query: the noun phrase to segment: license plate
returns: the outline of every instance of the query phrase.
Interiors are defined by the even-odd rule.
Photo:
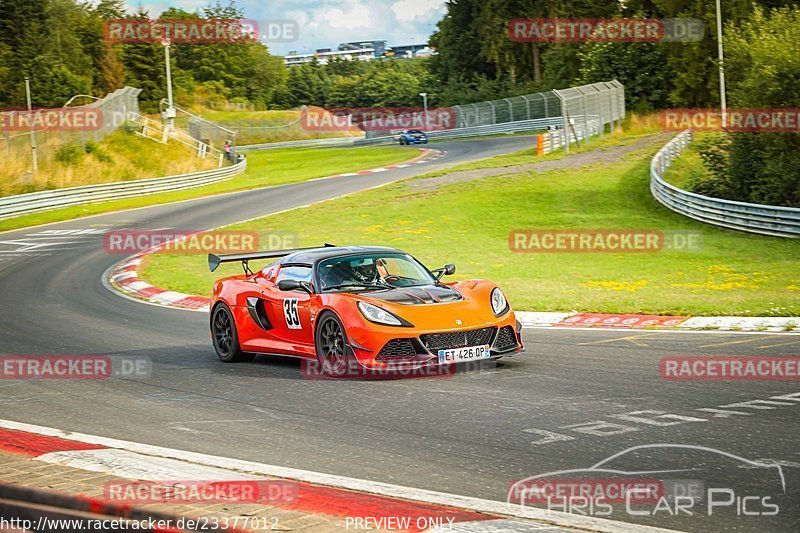
[[[438,351],[439,364],[445,364],[479,360],[490,358],[490,345],[482,345],[480,346],[468,347],[453,349],[444,349]]]

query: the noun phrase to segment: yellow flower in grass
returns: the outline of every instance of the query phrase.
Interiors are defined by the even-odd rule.
[[[722,265],[713,265],[708,268],[708,273],[710,274],[721,273],[730,273],[734,272],[734,269],[730,267]]]
[[[672,287],[679,288],[684,288],[696,291],[708,290],[715,291],[726,291],[738,289],[753,289],[758,288],[756,285],[742,282],[728,282],[716,283],[712,281],[708,281],[704,283],[689,283],[671,284]]]
[[[646,287],[649,283],[645,281],[619,282],[617,281],[591,281],[589,282],[581,283],[581,287],[592,288],[601,288],[616,291],[622,291],[635,293],[640,289]]]

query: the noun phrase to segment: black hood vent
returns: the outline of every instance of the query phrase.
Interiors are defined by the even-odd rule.
[[[369,293],[370,298],[400,305],[419,305],[451,302],[463,300],[462,296],[454,289],[448,286],[442,285],[427,285],[425,286],[405,287],[396,289]]]

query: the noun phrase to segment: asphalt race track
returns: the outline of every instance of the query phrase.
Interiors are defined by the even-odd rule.
[[[659,360],[667,355],[796,355],[800,350],[800,335],[697,332],[643,332],[525,329],[526,353],[497,365],[447,378],[380,381],[334,381],[302,379],[298,361],[269,357],[230,366],[218,361],[210,344],[207,315],[135,303],[109,291],[100,281],[104,272],[124,257],[104,253],[101,232],[111,229],[210,228],[330,198],[438,168],[531,147],[531,137],[512,137],[435,144],[448,155],[434,162],[386,172],[302,183],[186,201],[0,234],[0,353],[17,355],[92,354],[151,357],[155,367],[148,379],[61,381],[0,381],[2,400],[0,418],[173,448],[503,501],[512,482],[536,474],[587,467],[633,446],[649,444],[688,444],[713,448],[754,461],[774,461],[784,466],[786,493],[778,516],[737,517],[736,507],[715,510],[712,517],[675,518],[664,512],[654,518],[615,513],[609,518],[695,531],[798,531],[800,491],[800,383],[789,381],[735,382],[669,382],[659,376]],[[754,469],[705,460],[702,466],[718,475],[716,480],[746,489]],[[680,458],[667,447],[646,452],[649,470],[681,470]],[[80,235],[58,230],[94,230]]]

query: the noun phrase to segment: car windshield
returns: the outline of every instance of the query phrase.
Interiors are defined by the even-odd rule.
[[[323,291],[330,290],[369,290],[428,285],[436,283],[435,279],[427,269],[409,255],[398,253],[390,254],[367,254],[334,258],[321,262],[318,268],[320,283]]]
[[[421,134],[424,133],[420,130],[409,130],[408,133],[413,134]]]

